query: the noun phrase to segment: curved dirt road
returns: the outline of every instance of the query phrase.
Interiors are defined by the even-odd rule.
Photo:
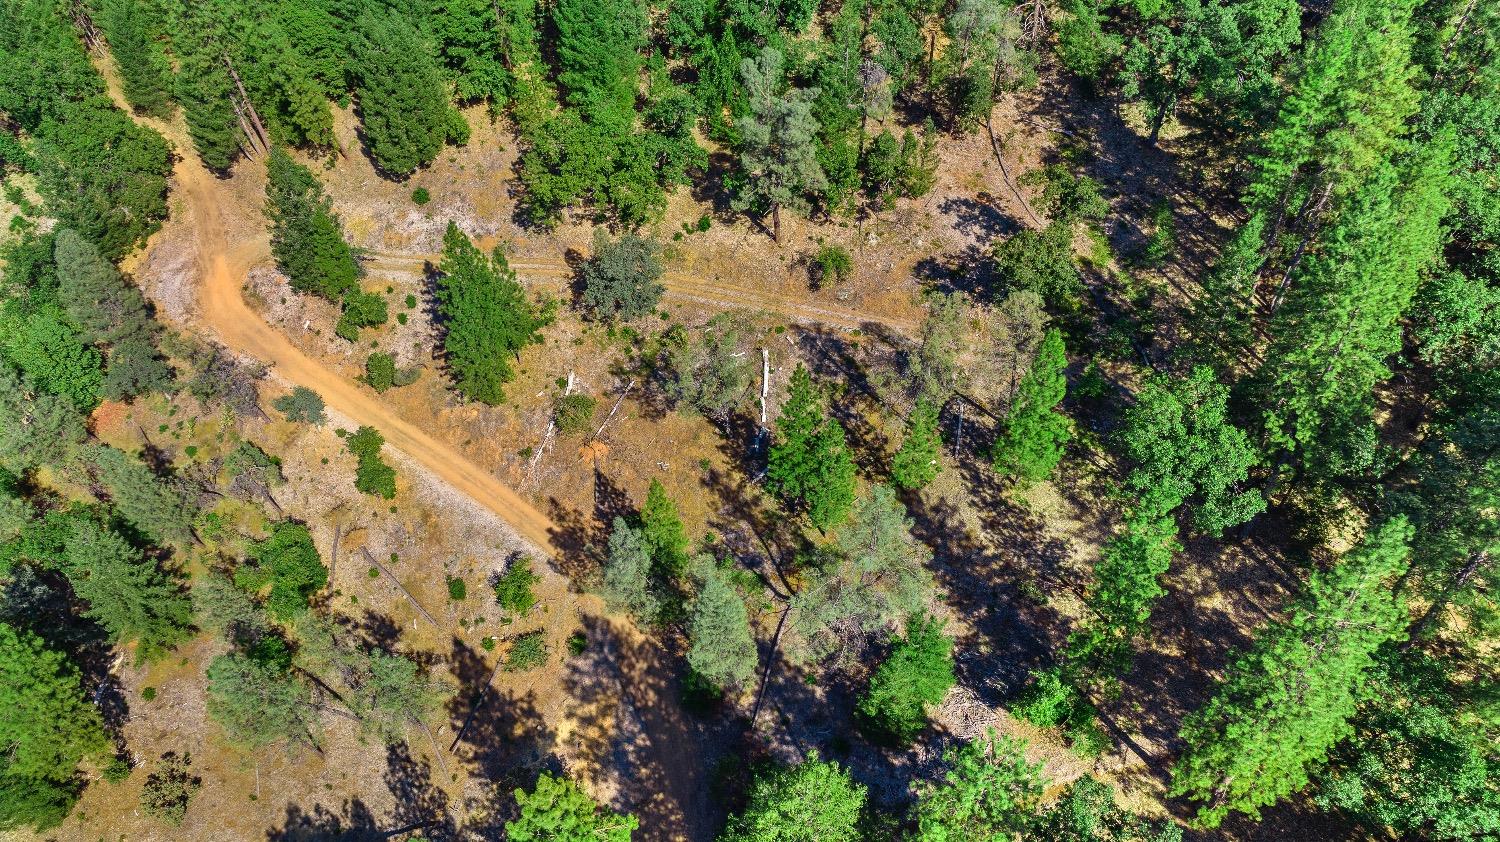
[[[274,367],[281,378],[319,393],[330,407],[358,423],[373,426],[383,434],[388,444],[409,456],[457,490],[508,522],[520,535],[548,554],[556,554],[551,542],[552,521],[516,493],[447,444],[429,434],[353,382],[325,368],[295,346],[251,309],[242,295],[240,275],[230,269],[229,252],[211,175],[190,155],[185,155],[175,169],[180,191],[192,211],[202,273],[198,296],[201,318],[226,346]]]

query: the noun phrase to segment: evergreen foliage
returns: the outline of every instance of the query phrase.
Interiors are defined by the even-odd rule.
[[[1306,785],[1312,764],[1326,760],[1329,750],[1352,732],[1350,721],[1365,690],[1377,648],[1401,634],[1402,603],[1392,592],[1394,580],[1406,570],[1411,529],[1403,517],[1394,517],[1372,530],[1363,542],[1328,570],[1315,572],[1288,617],[1259,631],[1252,646],[1232,660],[1213,699],[1185,719],[1180,734],[1187,748],[1173,768],[1171,793],[1198,803],[1197,821],[1204,826],[1215,827],[1233,810],[1257,816],[1260,809]]]
[[[78,597],[88,604],[83,614],[98,622],[121,644],[134,644],[138,661],[155,660],[191,637],[192,611],[188,598],[179,584],[160,570],[154,561],[146,557],[115,532],[85,516],[68,518],[63,541],[63,570]]]
[[[826,416],[821,397],[806,368],[799,364],[791,378],[789,395],[777,420],[777,436],[770,450],[767,471],[767,487],[789,508],[804,513],[820,531],[825,531],[842,522],[853,502],[855,483],[855,467],[845,442],[843,429],[837,420]]]
[[[60,824],[71,808],[79,790],[78,765],[85,757],[104,755],[109,746],[98,710],[86,701],[77,668],[63,653],[47,648],[37,636],[0,621],[0,700],[7,714],[0,718],[0,743],[8,747],[0,767],[0,828],[13,829],[27,825],[40,832]]]
[[[431,49],[419,32],[401,16],[371,12],[359,16],[354,22],[349,43],[350,49],[349,71],[356,92],[363,129],[370,156],[380,170],[401,179],[433,160],[450,138],[468,136],[462,117],[452,109],[440,68]]]
[[[191,536],[191,525],[196,509],[180,482],[156,476],[144,463],[116,449],[101,445],[89,449],[89,459],[98,480],[108,492],[115,513],[135,529],[159,545],[186,542]]]
[[[639,621],[646,622],[654,620],[660,605],[651,576],[652,566],[651,552],[642,530],[631,527],[623,518],[615,517],[610,535],[600,592],[611,610],[628,612]]]
[[[273,403],[273,407],[284,413],[287,421],[297,423],[310,423],[321,427],[327,420],[324,402],[317,393],[303,386],[297,386],[289,393],[276,399]]]
[[[231,742],[248,749],[253,749],[283,741],[316,745],[318,741],[317,710],[313,703],[311,688],[290,672],[288,663],[233,652],[216,657],[208,666],[207,709],[209,717],[220,725]]]
[[[899,487],[909,490],[921,489],[930,483],[941,470],[941,442],[938,431],[938,410],[934,404],[924,399],[919,399],[908,418],[901,444],[892,461],[891,470],[892,481]]]
[[[820,760],[816,752],[794,767],[762,771],[756,775],[751,785],[746,808],[731,817],[717,842],[852,842],[860,838],[858,824],[866,800],[866,786],[853,782],[847,771],[834,762]]]
[[[584,264],[581,270],[583,304],[595,318],[603,320],[621,319],[628,320],[639,319],[653,312],[665,290],[660,281],[664,271],[661,261],[661,248],[654,240],[628,233],[612,242],[602,230],[596,230],[594,237],[594,253]]]
[[[517,803],[517,816],[505,825],[506,837],[514,842],[552,842],[594,840],[601,842],[628,842],[639,824],[634,815],[613,813],[597,804],[573,780],[543,772],[530,792],[518,788],[514,793]]]
[[[719,688],[743,686],[752,678],[758,662],[758,654],[744,601],[710,556],[697,559],[693,571],[698,582],[698,592],[691,609],[688,626],[689,648],[686,659],[694,672]]]
[[[120,76],[122,90],[129,104],[139,112],[158,118],[168,117],[172,109],[172,70],[167,57],[155,42],[152,23],[140,0],[101,0],[95,20],[106,36]]]
[[[689,540],[676,505],[667,494],[660,482],[653,478],[648,489],[648,493],[640,514],[641,537],[651,555],[656,575],[668,580],[678,578],[687,572]]]
[[[856,709],[868,729],[880,738],[896,745],[910,744],[927,725],[927,706],[938,706],[956,681],[953,670],[953,641],[942,633],[942,623],[931,617],[916,616],[908,621],[905,637],[896,641],[890,655],[875,671]]]
[[[174,751],[163,754],[159,766],[147,776],[141,796],[141,807],[146,814],[174,827],[179,826],[185,817],[192,797],[201,786],[201,779],[191,774],[191,756],[187,753],[178,756]]]
[[[712,419],[722,422],[749,400],[757,373],[747,350],[752,337],[752,328],[740,314],[722,313],[714,315],[701,330],[691,334],[680,326],[674,326],[665,336],[665,350],[658,371],[662,377],[664,390],[673,400],[685,403]]]
[[[1070,436],[1070,422],[1057,408],[1065,396],[1067,385],[1064,370],[1067,363],[1062,335],[1052,328],[1043,339],[1031,368],[1021,380],[1016,397],[1006,415],[1003,431],[993,447],[992,458],[997,471],[1025,482],[1032,482],[1047,479],[1061,459],[1064,447]]]
[[[817,95],[816,89],[792,89],[782,92],[784,60],[781,52],[770,46],[763,48],[757,57],[744,59],[740,66],[740,75],[749,107],[749,114],[738,119],[735,126],[741,137],[740,166],[745,175],[744,189],[733,199],[736,209],[772,214],[773,238],[780,241],[780,209],[786,206],[803,213],[810,207],[808,195],[827,188],[827,179],[816,157],[815,135],[817,126],[810,103]]]
[[[343,236],[341,224],[319,182],[310,170],[297,162],[281,147],[274,145],[267,160],[267,173],[265,213],[271,223],[271,247],[278,266],[296,290],[315,294],[332,301],[357,290],[361,271],[352,249]]]
[[[444,236],[444,249],[436,293],[439,311],[443,318],[443,344],[454,386],[467,398],[493,405],[504,402],[503,385],[515,377],[508,356],[518,359],[523,347],[541,342],[540,330],[552,321],[551,306],[530,302],[498,246],[488,258],[450,221]]]
[[[268,538],[253,545],[249,551],[249,557],[254,563],[254,567],[243,567],[235,575],[236,583],[252,591],[259,591],[268,583],[270,587],[266,600],[266,607],[271,616],[282,622],[290,621],[308,609],[308,600],[328,584],[328,573],[305,525],[291,521],[283,521],[274,525]]]
[[[958,842],[975,839],[1004,839],[1036,829],[1036,812],[1046,782],[1039,765],[1028,762],[1025,757],[1026,743],[988,731],[985,735],[961,747],[947,750],[944,758],[951,766],[940,783],[926,787],[921,793],[917,805],[917,831],[914,838],[920,842]]]
[[[348,450],[357,457],[355,487],[366,494],[376,495],[389,500],[395,497],[395,470],[381,460],[380,453],[385,438],[371,426],[361,426],[356,432],[348,437],[346,444]]]
[[[362,291],[356,288],[345,293],[343,298],[340,317],[335,326],[335,334],[350,342],[357,342],[360,329],[385,324],[389,317],[387,302],[381,294]]]

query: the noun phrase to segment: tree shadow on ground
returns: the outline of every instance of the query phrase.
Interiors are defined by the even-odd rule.
[[[380,827],[374,815],[360,799],[354,799],[343,804],[338,813],[321,804],[315,805],[308,811],[295,804],[287,804],[285,818],[281,827],[267,830],[266,842],[380,842],[389,838],[388,832]]]
[[[575,724],[567,738],[571,755],[584,767],[617,784],[619,795],[614,808],[636,814],[642,823],[638,839],[706,839],[712,836],[721,818],[718,802],[711,798],[710,773],[732,738],[732,722],[702,720],[685,715],[680,702],[683,665],[659,644],[609,618],[589,615],[582,618],[589,647],[568,661],[563,684],[573,702],[572,714]]]

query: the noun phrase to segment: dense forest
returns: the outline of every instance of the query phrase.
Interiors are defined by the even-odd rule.
[[[166,838],[894,840],[1500,839],[1500,605],[1500,173],[1500,5],[1474,0],[767,0],[8,0],[0,10],[0,165],[8,223],[0,256],[0,830],[63,839],[166,833]],[[187,188],[208,191],[265,257],[234,290],[341,385],[323,388],[215,332],[209,313],[164,303],[172,247],[202,248],[207,215]],[[373,749],[377,766],[338,795],[386,788],[397,806],[381,817],[260,801],[262,771],[279,762],[337,765]],[[419,496],[452,474],[516,487],[516,500],[477,499],[534,546],[507,555],[492,535],[475,554],[374,539],[416,521],[459,540],[460,505]],[[1006,217],[959,262],[942,266],[927,228],[906,263],[866,259],[866,247],[957,202]],[[367,193],[401,198],[398,217],[426,227],[414,285],[397,292]],[[739,259],[793,285],[687,278],[731,246]],[[591,755],[576,717],[602,699],[625,710]],[[624,731],[669,743],[671,778],[628,749]],[[549,503],[546,546],[504,511]],[[220,815],[268,806],[280,827],[215,824]],[[859,307],[862,328],[786,326]],[[913,330],[877,296],[859,286],[906,295]],[[426,788],[392,785],[392,770],[429,767]],[[1148,191],[1115,177],[1166,160]],[[982,727],[959,729],[961,703],[987,708]],[[511,213],[493,222],[472,208],[489,193]],[[629,687],[640,654],[663,686]],[[1068,520],[1089,522],[1062,552],[1052,539]],[[612,689],[577,690],[590,674],[621,676]],[[566,246],[546,264],[522,242]],[[311,798],[334,784],[287,775]],[[568,531],[569,487],[587,524]],[[428,418],[478,419],[465,435]],[[213,265],[184,259],[190,286]],[[652,812],[668,796],[702,807]]]

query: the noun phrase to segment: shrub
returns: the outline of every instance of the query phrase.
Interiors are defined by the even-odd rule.
[[[288,394],[276,399],[273,403],[273,407],[284,414],[288,421],[311,423],[319,427],[327,421],[324,402],[317,393],[303,386],[297,386]]]
[[[1050,728],[1074,720],[1083,702],[1075,688],[1065,681],[1059,669],[1054,667],[1037,674],[1031,685],[1024,690],[1013,709],[1015,714],[1039,727]]]
[[[113,756],[102,770],[102,777],[111,784],[119,784],[128,778],[131,772],[131,765],[125,757]]]
[[[566,435],[578,434],[589,430],[597,405],[595,398],[582,394],[569,394],[558,398],[554,406],[554,418],[560,432]]]
[[[531,557],[521,556],[514,560],[503,575],[497,579],[494,588],[497,601],[501,608],[512,615],[523,616],[538,602],[531,586],[541,580],[533,573]]]
[[[380,459],[380,452],[385,439],[371,426],[363,426],[347,439],[346,446],[358,459],[355,484],[357,489],[365,493],[379,496],[385,499],[392,499],[395,495],[395,471]]]
[[[180,756],[173,752],[166,752],[161,759],[161,766],[147,777],[141,799],[141,805],[144,812],[174,827],[181,824],[192,798],[201,785],[201,780],[190,773],[190,756],[186,753]]]
[[[1163,264],[1176,248],[1176,235],[1175,224],[1170,203],[1164,200],[1153,208],[1151,216],[1152,233],[1141,249],[1140,264],[1147,267],[1157,267]]]
[[[852,271],[852,258],[848,251],[838,245],[824,244],[814,256],[812,265],[815,287],[844,281]]]
[[[514,639],[506,658],[504,669],[508,672],[522,672],[543,666],[546,662],[548,654],[543,632],[539,630],[524,634]]]
[[[568,640],[568,647],[570,655],[575,656],[581,655],[587,648],[588,641],[587,636],[584,632],[579,631],[572,634]]]
[[[365,366],[365,381],[378,393],[382,393],[393,386],[396,378],[396,368],[393,355],[382,352],[375,352],[368,356]]]
[[[455,601],[461,601],[465,599],[467,594],[466,585],[465,581],[461,578],[457,577],[450,577],[447,581],[447,586],[450,600]]]
[[[357,341],[359,329],[385,324],[389,318],[386,300],[377,293],[368,293],[358,290],[352,290],[344,296],[342,314],[335,327],[335,334],[351,342]]]
[[[424,187],[418,187],[411,193],[411,200],[419,206],[427,204],[431,200],[430,192]]]

